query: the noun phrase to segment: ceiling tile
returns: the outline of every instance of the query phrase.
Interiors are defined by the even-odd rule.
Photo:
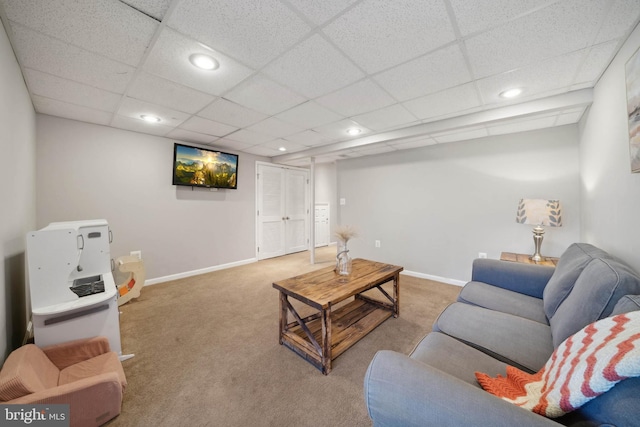
[[[270,117],[247,128],[248,130],[269,135],[277,138],[280,137],[285,137],[302,131],[303,129],[297,126],[288,123],[274,117]]]
[[[176,7],[167,21],[169,26],[237,59],[257,68],[261,67],[296,43],[310,30],[310,26],[306,23],[293,11],[277,0],[221,0],[205,2],[198,0],[182,0]]]
[[[343,117],[329,110],[313,101],[308,101],[285,111],[277,115],[277,117],[283,120],[303,127],[310,128],[337,121]]]
[[[67,103],[61,101],[43,97],[33,94],[32,99],[36,112],[85,122],[103,125],[109,125],[113,114],[107,112]]]
[[[371,130],[352,120],[345,119],[340,121],[320,126],[313,129],[317,132],[329,138],[340,140],[347,140],[361,137],[371,132]],[[351,128],[357,128],[361,130],[359,134],[351,136],[346,131]]]
[[[317,25],[321,25],[342,11],[349,6],[358,0],[324,0],[320,1],[298,0],[288,0],[293,6],[309,19]]]
[[[319,98],[316,101],[320,104],[347,117],[378,109],[387,106],[396,102],[390,95],[369,79],[366,79],[332,93]]]
[[[164,136],[172,130],[172,127],[163,125],[158,123],[149,123],[142,120],[124,116],[116,115],[113,119],[111,125],[115,127],[142,133],[160,136]]]
[[[399,104],[395,104],[378,110],[352,117],[354,120],[363,125],[375,131],[379,131],[401,125],[412,123],[418,120],[415,116],[408,112],[406,108]]]
[[[585,60],[581,66],[580,70],[574,81],[577,83],[586,82],[590,83],[590,85],[594,85],[602,74],[611,61],[615,54],[618,44],[616,41],[610,42],[591,47]]]
[[[221,149],[228,150],[235,152],[243,151],[250,147],[255,146],[255,144],[233,141],[225,138],[221,138],[210,144]]]
[[[367,72],[374,73],[419,56],[454,40],[455,36],[444,3],[440,0],[406,0],[402,2],[383,0],[364,0],[326,26],[322,31],[339,47]]]
[[[140,72],[132,84],[127,93],[131,97],[145,101],[158,104],[191,114],[193,114],[199,111],[211,102],[216,99],[216,97],[150,74],[144,72]]]
[[[606,2],[595,0],[568,0],[555,3],[536,12],[489,31],[467,39],[466,44],[471,65],[476,77],[485,77],[499,72],[537,63],[543,60],[585,48],[595,35],[599,20],[607,6]]]
[[[179,125],[187,119],[189,115],[185,113],[165,107],[131,98],[124,98],[124,99],[117,113],[119,115],[142,121],[140,115],[153,115],[158,117],[162,120],[158,123],[164,126],[175,127]]]
[[[172,0],[119,0],[128,5],[160,21],[162,21],[169,7]]]
[[[90,108],[110,112],[115,112],[122,96],[114,93],[72,81],[31,69],[25,69],[25,76],[29,89],[32,94],[39,95],[69,103]]]
[[[520,0],[516,1],[510,0],[474,1],[464,0],[449,0],[455,15],[458,26],[462,35],[467,35],[475,32],[484,30],[495,25],[512,19],[539,7],[546,3],[539,0]]]
[[[308,149],[309,147],[289,141],[282,139],[277,139],[266,143],[260,145],[261,146],[279,151],[279,154],[290,153],[302,151]],[[280,148],[285,148],[285,150],[280,150]]]
[[[240,64],[236,61],[226,56],[168,28],[164,28],[153,47],[143,66],[145,71],[198,90],[215,95],[219,95],[228,90],[252,74],[253,70]],[[202,70],[195,67],[189,62],[190,55],[197,53],[206,54],[215,58],[220,63],[219,68],[212,70]]]
[[[192,131],[221,137],[237,130],[237,128],[217,122],[199,117],[195,116],[185,121],[180,127],[180,128]]]
[[[430,119],[441,116],[445,116],[454,113],[465,112],[479,106],[480,104],[473,84],[470,83],[453,88],[405,102],[403,105],[412,113],[421,119]]]
[[[637,0],[616,0],[613,4],[594,42],[599,43],[620,38],[626,36],[630,28],[634,26],[640,17],[640,6]]]
[[[205,144],[212,143],[218,139],[218,137],[201,133],[191,131],[183,129],[174,129],[165,136],[187,142],[196,143],[203,143]]]
[[[198,113],[199,116],[238,127],[238,128],[242,127],[249,126],[268,117],[267,115],[247,108],[223,98],[220,98]]]
[[[365,75],[343,55],[319,35],[316,34],[293,48],[267,66],[262,71],[276,81],[293,89],[297,92],[310,98],[314,98],[328,93],[345,86],[363,77]]]
[[[471,75],[460,48],[459,44],[454,44],[376,75],[374,79],[385,89],[398,100],[403,101],[459,85],[471,81]]]
[[[5,10],[9,19],[27,26],[42,33],[109,58],[131,65],[138,65],[157,27],[156,21],[117,1],[87,0],[83,1],[67,0],[22,0],[20,1],[3,1]],[[135,27],[135,31],[129,30]]]
[[[225,95],[225,98],[247,107],[269,115],[274,115],[290,108],[305,101],[305,98],[259,74],[239,85]]]
[[[249,144],[261,144],[265,142],[270,141],[274,139],[274,137],[265,134],[259,133],[244,129],[242,129],[229,135],[227,135],[225,139],[228,139],[234,141],[243,142]]]
[[[514,102],[514,100],[506,100],[498,95],[503,91],[517,87],[523,88],[522,98],[529,98],[552,90],[571,85],[580,64],[587,52],[583,50],[573,54],[558,57],[538,63],[532,66],[497,75],[476,81],[483,100],[487,104]]]
[[[124,93],[127,85],[135,72],[133,67],[111,60],[30,30],[16,23],[12,28],[13,35],[12,42],[22,66],[34,69],[116,93]]]
[[[244,151],[251,154],[267,157],[274,157],[283,153],[281,152],[276,149],[274,149],[266,147],[259,145],[251,147],[250,147],[243,150]]]
[[[292,142],[307,146],[312,146],[321,145],[330,142],[331,140],[327,138],[327,137],[312,130],[305,130],[305,131],[292,135],[286,137],[285,139]]]

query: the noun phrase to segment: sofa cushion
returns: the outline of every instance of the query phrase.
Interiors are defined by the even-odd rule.
[[[443,333],[468,344],[497,359],[530,372],[536,372],[544,365],[553,351],[551,332],[549,326],[532,320],[467,304],[457,302],[448,306],[440,315],[434,325],[434,331]]]
[[[612,315],[616,315],[619,314],[633,311],[640,310],[640,295],[625,295],[617,302],[612,312]]]
[[[563,342],[554,352],[549,360],[540,371],[532,375],[521,371],[511,366],[506,366],[507,376],[494,378],[481,372],[476,373],[478,381],[484,389],[501,398],[525,409],[553,418],[558,417],[575,410],[589,401],[606,392],[622,380],[640,376],[640,311],[635,311],[600,320],[590,324]]]
[[[475,375],[475,371],[481,371],[493,376],[505,374],[507,364],[492,357],[447,335],[437,332],[432,332],[423,338],[410,355],[411,358],[436,368],[441,371],[460,379],[476,387],[480,388]]]
[[[554,347],[558,346],[567,338],[594,321],[610,316],[617,302],[624,296],[628,294],[640,294],[640,278],[626,265],[610,256],[592,259],[575,282],[572,291],[565,298],[549,321],[553,338]]]
[[[585,267],[590,263],[594,256],[608,256],[605,252],[591,245],[582,243],[574,243],[568,247],[566,251],[561,255],[555,270],[548,282],[543,293],[544,309],[547,319],[551,319],[559,307],[572,290],[575,283]]]
[[[548,324],[543,307],[543,299],[537,298],[481,282],[471,281],[464,286],[457,299],[460,302],[471,304],[493,310],[495,310],[536,321],[544,324]]]
[[[7,401],[57,386],[59,377],[59,370],[46,356],[41,349],[33,344],[28,344],[15,350],[9,355],[4,364],[0,373],[0,401]]]

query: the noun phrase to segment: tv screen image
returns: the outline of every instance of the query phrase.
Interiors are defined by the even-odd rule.
[[[196,187],[214,188],[233,189],[237,189],[238,155],[175,143],[174,148],[173,177],[173,184]]]

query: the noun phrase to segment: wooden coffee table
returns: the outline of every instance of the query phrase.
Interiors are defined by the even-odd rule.
[[[280,291],[280,308],[279,343],[285,345],[304,358],[326,375],[331,371],[332,361],[363,337],[391,316],[399,317],[399,273],[404,269],[402,267],[361,259],[354,259],[352,273],[348,276],[340,276],[330,267],[273,283],[273,287]],[[303,319],[289,301],[289,296],[319,311]],[[381,301],[361,294],[376,287],[384,297]],[[391,295],[383,289],[382,285],[393,280],[393,291]],[[334,305],[351,297],[356,297],[352,301],[333,310]],[[289,323],[289,312],[295,320]]]

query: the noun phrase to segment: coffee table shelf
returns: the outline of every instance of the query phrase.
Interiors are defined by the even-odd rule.
[[[332,361],[391,316],[397,317],[399,313],[399,274],[403,268],[396,266],[356,258],[353,262],[353,273],[348,277],[339,276],[330,267],[274,283],[273,287],[280,291],[280,342],[301,356],[325,374],[331,371]],[[302,318],[288,300],[289,296],[317,310],[315,314]],[[386,301],[361,294],[372,289],[377,289]],[[393,282],[392,296],[381,287],[388,282]],[[290,314],[295,319],[289,322]],[[356,297],[351,301],[346,300],[351,297]]]
[[[331,356],[333,360],[387,319],[392,316],[392,311],[383,309],[360,299],[357,299],[341,307],[331,314],[332,333],[331,338]],[[320,355],[307,337],[303,329],[296,321],[289,324],[291,328],[283,334],[283,344],[295,351],[317,367],[322,370],[322,361]],[[318,343],[322,342],[322,323],[319,318],[308,322],[307,326]]]

